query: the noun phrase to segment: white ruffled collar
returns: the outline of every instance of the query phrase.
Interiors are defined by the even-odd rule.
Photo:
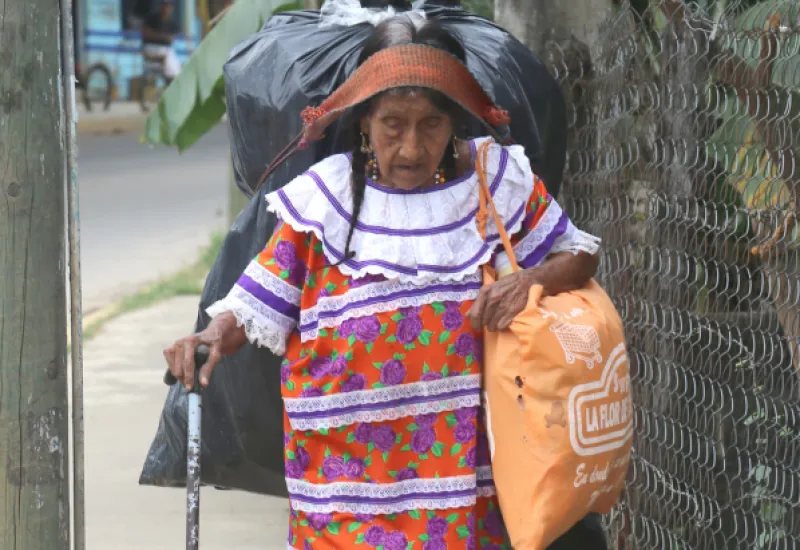
[[[426,283],[431,280],[458,281],[476,273],[482,264],[488,263],[501,240],[491,217],[487,225],[488,238],[484,241],[479,234],[475,220],[479,196],[477,175],[473,172],[453,181],[416,191],[401,191],[389,189],[369,181],[356,229],[350,246],[356,255],[338,266],[341,272],[354,278],[377,275],[406,282]],[[297,231],[315,234],[322,244],[328,262],[337,263],[342,260],[348,233],[352,209],[351,162],[349,155],[335,155],[322,161],[281,189],[267,195],[268,208]],[[502,147],[494,143],[490,147],[487,172],[495,204],[509,234],[519,232],[533,187],[533,176],[522,146]],[[470,142],[473,152],[481,142],[492,138],[484,138]]]

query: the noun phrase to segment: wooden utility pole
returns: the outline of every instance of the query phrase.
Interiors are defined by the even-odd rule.
[[[65,150],[67,135],[65,125],[60,26],[63,0],[0,0],[0,547],[4,550],[69,550],[70,503],[68,449],[69,418],[66,351]]]

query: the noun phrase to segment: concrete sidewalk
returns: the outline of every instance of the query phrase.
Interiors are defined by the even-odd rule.
[[[103,111],[101,106],[97,106],[91,111],[87,111],[80,102],[77,106],[77,135],[104,135],[134,132],[143,133],[147,114],[142,112],[140,105],[136,102],[116,101],[111,103],[108,111]]]
[[[162,381],[165,365],[161,349],[191,330],[199,298],[184,297],[166,301],[152,308],[125,315],[109,323],[96,338],[86,343],[84,353],[86,456],[87,547],[92,550],[173,550],[184,547],[184,512],[185,490],[139,487],[137,482],[145,456],[154,435],[167,391]],[[286,546],[288,506],[286,500],[208,488],[203,491],[201,509],[201,547],[205,550],[284,550]]]

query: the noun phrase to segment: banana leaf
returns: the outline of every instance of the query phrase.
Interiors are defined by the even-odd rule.
[[[287,2],[283,0],[237,0],[221,20],[202,41],[182,69],[179,75],[163,93],[157,106],[147,119],[143,139],[150,144],[175,146],[181,151],[187,149],[219,122],[226,112],[223,76],[223,66],[233,48],[253,33],[257,32],[272,15],[284,11],[302,9],[302,2]]]
[[[800,84],[800,39],[795,32],[787,32],[794,28],[800,19],[800,4],[795,0],[768,0],[759,3],[746,10],[732,21],[730,28],[721,30],[719,38],[721,47],[731,51],[754,69],[760,64],[762,36],[769,31],[770,23],[773,17],[779,17],[777,32],[777,51],[773,54],[772,84],[792,89]]]

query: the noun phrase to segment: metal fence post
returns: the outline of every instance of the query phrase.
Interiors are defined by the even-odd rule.
[[[78,22],[73,20],[72,3],[81,0],[60,0],[61,9],[62,83],[64,92],[63,131],[65,150],[65,180],[67,203],[67,221],[68,239],[67,262],[69,270],[70,367],[72,467],[72,497],[71,501],[73,550],[85,550],[85,482],[83,394],[82,299],[81,279],[77,133],[75,86],[76,82],[75,51],[75,35]]]

